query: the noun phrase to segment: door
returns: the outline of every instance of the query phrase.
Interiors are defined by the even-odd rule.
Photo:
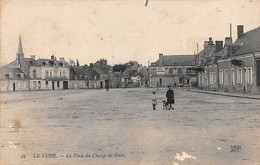
[[[68,89],[68,81],[63,81],[63,89]]]
[[[13,91],[15,91],[15,83],[13,83]]]
[[[242,78],[243,84],[243,91],[247,91],[247,72],[245,67],[243,70],[243,80]]]
[[[163,83],[162,78],[159,78],[159,84],[161,87]]]
[[[103,88],[103,81],[101,81],[100,84],[100,88]]]
[[[38,90],[42,89],[41,88],[41,83],[42,82],[38,81]]]
[[[56,89],[54,87],[54,81],[52,81],[52,90]]]
[[[256,83],[259,88],[260,85],[260,60],[256,60]],[[254,82],[254,78],[252,81]],[[260,91],[260,88],[259,89]]]

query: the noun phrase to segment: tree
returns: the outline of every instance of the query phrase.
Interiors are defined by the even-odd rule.
[[[117,64],[113,66],[113,72],[124,72],[125,70],[128,66],[127,64]]]

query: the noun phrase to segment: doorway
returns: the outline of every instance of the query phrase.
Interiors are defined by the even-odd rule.
[[[54,87],[54,81],[52,81],[52,90],[56,89]]]
[[[162,86],[163,82],[162,78],[159,78],[159,85]]]
[[[68,89],[68,81],[63,81],[63,89]]]
[[[100,81],[100,88],[103,88],[103,81]]]
[[[15,83],[13,83],[13,91],[15,91]]]

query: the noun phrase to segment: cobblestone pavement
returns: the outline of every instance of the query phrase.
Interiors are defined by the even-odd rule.
[[[151,96],[152,89],[111,89],[108,93],[104,90],[73,90],[51,91],[31,91],[1,94],[1,146],[2,164],[44,164],[116,164],[163,164],[184,165],[188,164],[213,165],[260,165],[260,101],[256,100],[191,92],[181,89],[175,89],[175,110],[162,110],[162,101],[165,97],[166,89],[160,89],[157,93],[158,103],[156,111],[152,111]]]

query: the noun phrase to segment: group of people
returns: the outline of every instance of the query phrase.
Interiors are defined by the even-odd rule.
[[[172,104],[176,103],[175,102],[174,97],[174,92],[171,88],[171,85],[168,85],[168,89],[166,93],[166,98],[167,100],[165,104],[167,104],[164,106],[166,106],[168,110],[174,110],[173,106],[172,108]],[[152,100],[153,110],[156,110],[157,101],[156,92],[157,91],[153,91]]]

